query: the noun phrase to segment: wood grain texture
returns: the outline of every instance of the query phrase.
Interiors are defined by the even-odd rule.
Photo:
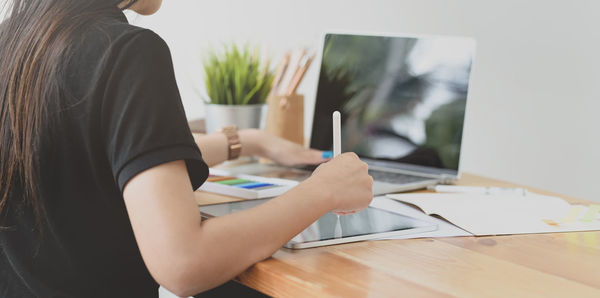
[[[244,284],[272,296],[281,297],[493,297],[600,297],[600,232],[582,232],[578,233],[567,233],[482,237],[461,237],[426,239],[371,241],[300,250],[281,249],[270,258],[256,264],[236,278]],[[519,185],[466,174],[456,183],[460,185],[514,187]],[[197,199],[200,204],[223,202],[234,199],[228,197],[197,192]],[[587,203],[575,198],[560,196],[570,202]],[[550,195],[556,195],[542,190],[529,188],[533,191]]]

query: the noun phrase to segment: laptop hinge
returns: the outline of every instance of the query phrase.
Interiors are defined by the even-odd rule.
[[[439,183],[442,184],[454,184],[452,183],[458,179],[454,176],[446,174],[441,174]]]

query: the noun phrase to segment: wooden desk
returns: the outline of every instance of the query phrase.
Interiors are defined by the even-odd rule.
[[[270,258],[251,267],[237,278],[241,283],[272,296],[317,297],[329,296],[350,297],[429,297],[436,296],[483,297],[600,297],[600,232],[570,233],[481,237],[434,238],[402,240],[371,241],[300,250],[281,249]],[[508,187],[518,187],[518,185],[466,174],[457,184]],[[197,192],[198,204],[206,204],[238,200],[229,197]],[[564,198],[571,202],[583,202],[572,198]],[[536,192],[551,194],[543,191],[531,189]]]

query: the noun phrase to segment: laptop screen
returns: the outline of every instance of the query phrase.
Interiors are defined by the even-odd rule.
[[[392,37],[337,34],[326,34],[324,43],[310,147],[323,150],[332,150],[332,113],[338,109],[342,114],[342,152],[354,152],[364,158],[450,170],[458,170],[468,88],[475,43],[472,39],[459,37]]]

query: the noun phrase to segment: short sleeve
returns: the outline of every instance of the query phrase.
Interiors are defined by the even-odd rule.
[[[161,164],[178,160],[185,160],[192,186],[195,190],[203,183],[208,175],[208,168],[202,159],[200,150],[195,143],[187,121],[176,82],[169,48],[161,38],[150,30],[143,30],[130,36],[124,41],[118,41],[113,45],[112,58],[107,64],[106,88],[102,97],[101,126],[105,148],[115,180],[121,191],[129,180],[141,172]]]

